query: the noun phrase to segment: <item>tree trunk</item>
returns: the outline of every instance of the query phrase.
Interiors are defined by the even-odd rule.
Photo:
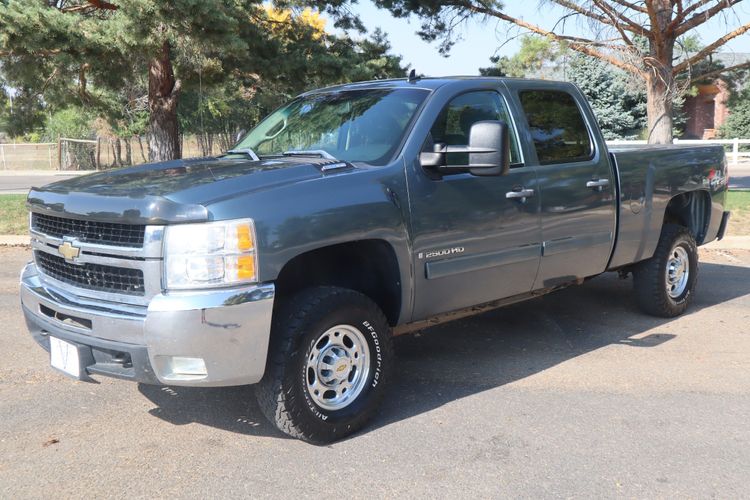
[[[125,164],[128,166],[132,166],[133,163],[132,158],[132,149],[131,145],[130,140],[129,138],[124,138],[126,139],[123,139],[125,146],[126,153],[125,158]]]
[[[647,93],[648,137],[649,144],[671,144],[673,140],[673,97],[670,89],[670,85],[657,75],[650,74],[646,81]],[[671,82],[672,87],[675,82]]]
[[[136,135],[137,140],[139,145],[140,152],[141,158],[142,156],[143,163],[146,163],[148,161],[145,154],[142,140],[140,136],[141,135]]]
[[[196,138],[201,151],[201,156],[204,157],[208,156],[207,151],[207,134],[200,132],[196,135]]]
[[[149,66],[149,90],[148,94],[149,106],[149,161],[163,161],[181,158],[181,153],[178,122],[177,117],[177,107],[180,84],[175,78],[170,56],[170,47],[168,42],[164,42],[159,55],[151,60]]]
[[[675,37],[667,31],[672,19],[672,0],[653,0],[656,11],[655,26],[651,29],[655,31],[653,38],[649,38],[649,58],[647,58],[647,72],[645,77],[647,90],[648,142],[652,144],[671,144],[673,140],[673,99],[677,93],[676,84],[673,74],[673,58]]]
[[[114,163],[116,167],[121,167],[123,166],[121,153],[121,142],[119,138],[116,138],[113,143],[114,145]]]

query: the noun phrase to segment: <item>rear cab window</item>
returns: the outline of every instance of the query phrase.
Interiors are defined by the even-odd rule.
[[[545,165],[586,161],[592,159],[594,155],[594,148],[590,133],[580,109],[573,96],[569,92],[554,90],[526,90],[519,93],[520,102],[526,116],[537,157],[540,165]]]

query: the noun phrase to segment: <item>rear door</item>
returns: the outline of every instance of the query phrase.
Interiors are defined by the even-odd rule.
[[[541,250],[536,174],[534,168],[524,164],[518,139],[505,96],[496,88],[464,89],[443,88],[432,100],[430,108],[420,117],[419,140],[424,151],[432,151],[434,144],[467,145],[471,124],[483,120],[502,120],[509,124],[511,132],[511,170],[506,176],[478,177],[467,172],[443,175],[420,166],[417,153],[412,160],[412,168],[407,169],[409,192],[415,277],[414,320],[530,291],[537,271]],[[449,163],[457,165],[465,164],[469,155],[448,154]],[[508,193],[518,194],[522,189],[530,192],[528,198],[508,197]]]
[[[580,93],[574,86],[527,82],[509,82],[508,86],[515,85],[515,93],[526,123],[537,172],[541,200],[542,256],[534,289],[545,288],[598,274],[605,270],[612,251],[616,227],[616,181],[593,115]]]

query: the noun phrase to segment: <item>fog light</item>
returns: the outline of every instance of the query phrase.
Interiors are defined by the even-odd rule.
[[[207,371],[204,360],[201,358],[177,357],[171,357],[171,371],[173,375],[202,376],[207,376]]]

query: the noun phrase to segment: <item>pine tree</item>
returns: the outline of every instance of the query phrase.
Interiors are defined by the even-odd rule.
[[[594,111],[606,140],[621,139],[636,139],[647,124],[646,95],[642,86],[638,86],[626,73],[600,60],[584,55],[574,55],[570,60],[566,70],[566,75],[568,80],[577,84],[586,96]]]
[[[0,0],[0,55],[3,59],[2,84],[28,90],[35,101],[57,109],[73,105],[93,110],[106,117],[113,129],[125,134],[139,134],[147,117],[149,160],[156,161],[180,158],[180,125],[204,132],[208,109],[213,128],[224,134],[226,144],[239,119],[253,120],[304,89],[355,79],[403,75],[400,59],[387,53],[390,48],[384,36],[377,32],[371,39],[353,40],[346,36],[333,36],[324,31],[326,19],[314,10],[299,8],[305,4],[293,1],[276,2],[276,9],[258,0],[115,0],[108,2],[98,0]],[[321,10],[341,28],[362,28],[358,19],[349,15],[344,2],[308,2]],[[198,109],[178,114],[178,104],[183,94]]]

